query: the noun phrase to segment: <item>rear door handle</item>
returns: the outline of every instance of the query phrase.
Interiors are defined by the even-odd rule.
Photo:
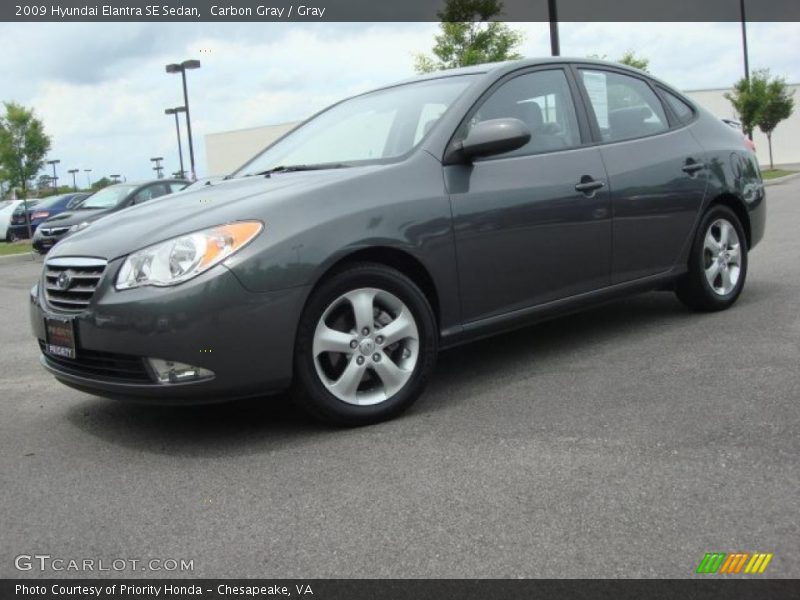
[[[700,162],[696,162],[690,158],[682,168],[683,171],[691,175],[705,168],[704,163]]]
[[[583,176],[578,184],[575,185],[575,190],[583,193],[589,195],[600,188],[604,187],[604,183],[601,181],[595,180],[589,176]]]

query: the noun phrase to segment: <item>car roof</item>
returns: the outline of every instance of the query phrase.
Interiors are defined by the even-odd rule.
[[[605,67],[612,67],[651,77],[649,74],[630,66],[615,62],[591,58],[569,57],[538,57],[482,64],[437,71],[420,75],[392,84],[396,85],[445,77],[472,74],[487,74],[500,75],[521,68],[552,64],[562,64],[566,63],[575,64],[593,64]]]

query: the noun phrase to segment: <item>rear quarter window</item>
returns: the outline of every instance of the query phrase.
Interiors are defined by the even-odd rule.
[[[685,124],[691,121],[694,116],[694,110],[690,105],[674,94],[662,88],[659,89],[667,103],[675,114],[681,124]]]

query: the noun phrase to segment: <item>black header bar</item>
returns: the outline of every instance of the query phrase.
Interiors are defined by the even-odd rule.
[[[187,22],[257,21],[270,22],[430,22],[439,20],[437,14],[443,7],[445,0],[299,0],[168,0],[161,2],[154,0],[3,0],[0,4],[0,21],[15,22],[143,21],[152,22],[180,21]],[[734,22],[741,19],[740,0],[557,0],[558,21],[563,22]],[[745,0],[747,21],[800,21],[800,0]],[[504,13],[500,20],[514,22],[549,22],[548,0],[504,0]]]

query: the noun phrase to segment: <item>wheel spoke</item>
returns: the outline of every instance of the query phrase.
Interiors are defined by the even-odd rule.
[[[333,329],[323,324],[316,333],[313,346],[313,352],[315,357],[326,352],[330,352],[348,354],[353,352],[349,344],[354,337],[350,334]]]
[[[339,397],[348,399],[352,403],[356,403],[355,400],[357,389],[363,378],[364,373],[367,368],[363,365],[358,365],[355,359],[351,359],[345,369],[337,380],[330,386],[330,390]]]
[[[720,273],[721,274],[722,292],[726,295],[731,290],[733,286],[730,269],[722,269]]]
[[[731,226],[727,221],[719,221],[720,235],[720,243],[724,249],[727,246],[730,238]]]
[[[410,375],[410,371],[403,370],[393,362],[388,356],[384,355],[381,361],[373,364],[373,369],[383,384],[386,396],[388,397],[392,395],[404,385]]]
[[[373,329],[374,323],[374,308],[373,306],[375,293],[365,289],[363,290],[358,290],[346,296],[353,309],[356,327],[357,331],[361,332],[365,328]]]
[[[718,256],[720,248],[719,247],[719,242],[713,237],[711,228],[710,227],[704,241],[704,248],[710,251],[711,255],[715,258]]]
[[[416,339],[418,334],[413,318],[407,308],[403,307],[402,310],[392,322],[381,328],[378,332],[384,339],[383,346],[387,346],[409,337]]]
[[[705,269],[705,273],[707,280],[712,287],[714,287],[714,283],[720,271],[720,265],[715,259],[710,266]]]
[[[740,265],[741,255],[740,245],[736,244],[731,247],[729,251],[729,264],[734,264],[738,266]]]

